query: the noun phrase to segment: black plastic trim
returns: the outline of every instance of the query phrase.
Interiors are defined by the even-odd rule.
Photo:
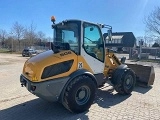
[[[60,74],[64,73],[69,71],[72,65],[74,60],[70,60],[68,61],[64,61],[60,63],[54,64],[50,66],[45,67],[42,73],[41,79],[43,79],[54,76]]]

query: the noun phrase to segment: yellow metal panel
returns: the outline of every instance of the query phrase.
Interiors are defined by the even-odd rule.
[[[43,53],[33,57],[34,58],[30,58],[25,64],[23,70],[23,75],[28,78],[28,79],[32,81],[37,82],[48,80],[56,78],[63,77],[70,75],[72,73],[77,70],[77,56],[74,52],[70,51],[62,51],[56,54],[52,54],[54,53],[52,51],[48,51],[44,53]],[[42,73],[45,67],[49,66],[66,61],[70,61],[68,60],[74,60],[73,64],[70,70],[67,72],[57,75],[53,76],[48,78],[42,79],[41,78]]]
[[[108,51],[110,50],[106,49],[105,63],[104,74],[106,76],[108,76],[112,74],[113,70],[115,70],[121,63],[118,58],[114,55],[114,53]]]

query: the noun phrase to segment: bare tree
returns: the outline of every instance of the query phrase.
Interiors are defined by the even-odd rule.
[[[34,22],[32,22],[29,27],[26,28],[24,33],[24,37],[27,41],[28,45],[31,46],[35,43],[36,37],[36,32],[35,34],[36,26],[32,23]]]
[[[155,7],[155,9],[151,12],[149,16],[145,18],[146,30],[149,34],[151,36],[152,36],[153,39],[155,40],[155,39],[159,41],[158,43],[160,43],[160,7]]]
[[[136,38],[136,44],[138,47],[141,40],[142,40],[143,42],[144,38],[143,36],[139,36],[137,37]]]
[[[38,31],[37,36],[38,38],[43,39],[44,39],[45,35],[42,31]]]
[[[46,40],[47,40],[49,44],[48,43],[49,49],[51,49],[51,43],[53,42],[53,38],[49,37],[47,37]]]
[[[41,44],[41,42],[44,42],[45,38],[45,34],[41,31],[40,30],[37,34],[38,43]]]
[[[11,33],[15,36],[18,41],[19,47],[19,52],[20,50],[20,42],[21,40],[24,36],[24,27],[20,24],[17,22],[15,22],[12,27],[11,29]]]
[[[1,29],[0,30],[0,36],[1,46],[4,47],[5,47],[5,41],[7,36],[7,32],[5,30]]]

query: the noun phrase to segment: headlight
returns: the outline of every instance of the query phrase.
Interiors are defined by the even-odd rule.
[[[37,81],[38,80],[36,76],[33,72],[34,71],[28,71],[30,72],[25,72],[26,75],[33,81]]]

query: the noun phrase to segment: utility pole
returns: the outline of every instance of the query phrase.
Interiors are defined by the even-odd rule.
[[[13,52],[13,37],[12,39],[12,54]]]
[[[13,54],[13,33],[11,31],[10,35],[11,33],[11,47],[12,47],[11,51]]]
[[[141,59],[142,47],[143,43],[142,38],[139,42],[140,49],[139,58],[140,59]]]

